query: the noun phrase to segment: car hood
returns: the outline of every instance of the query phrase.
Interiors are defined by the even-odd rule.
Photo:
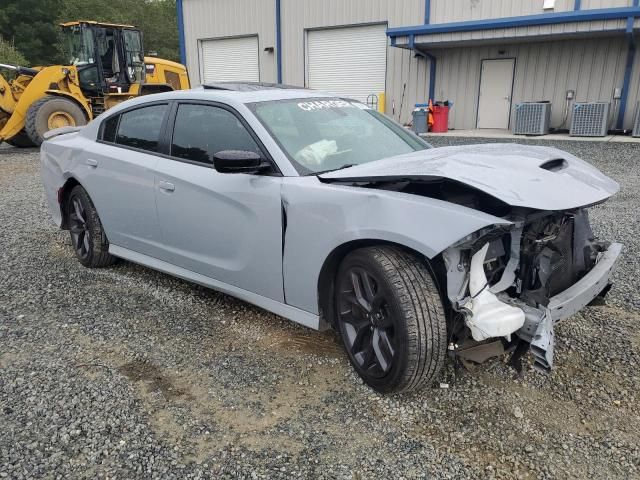
[[[618,191],[619,185],[591,165],[568,153],[556,148],[513,144],[484,144],[449,147],[440,147],[387,158],[348,168],[317,175],[324,182],[349,181],[359,182],[408,180],[429,181],[448,179],[462,183],[486,193],[512,206],[548,210],[565,210],[593,204],[603,201]]]

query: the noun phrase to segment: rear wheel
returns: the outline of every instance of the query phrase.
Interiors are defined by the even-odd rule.
[[[27,112],[25,126],[25,130],[29,138],[34,144],[39,146],[43,141],[44,133],[55,128],[79,126],[87,125],[87,119],[84,112],[80,106],[70,99],[48,95],[31,104]]]
[[[355,369],[367,384],[376,390],[385,393],[409,391],[416,389],[435,379],[443,366],[446,352],[446,325],[444,312],[439,293],[429,270],[418,258],[398,248],[382,246],[355,250],[344,259],[338,271],[336,285],[336,305],[337,323],[350,360]]]
[[[24,130],[22,130],[13,137],[7,140],[6,139],[6,143],[17,148],[25,148],[34,147],[35,145],[30,139]]]
[[[71,192],[67,204],[67,217],[72,244],[76,255],[81,264],[87,267],[94,268],[105,267],[113,264],[117,258],[108,253],[109,244],[96,210],[92,202],[84,188],[78,185]]]

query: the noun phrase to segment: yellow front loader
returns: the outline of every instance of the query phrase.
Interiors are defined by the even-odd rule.
[[[60,127],[84,125],[101,113],[124,100],[141,95],[173,90],[190,88],[187,72],[183,65],[167,60],[151,57],[144,57],[141,31],[132,26],[102,23],[90,21],[79,21],[62,24],[69,64],[30,68],[0,64],[0,68],[13,70],[15,78],[8,80],[0,74],[0,140],[18,147],[41,145],[45,131]]]

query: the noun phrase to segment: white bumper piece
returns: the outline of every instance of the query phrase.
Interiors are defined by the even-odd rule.
[[[466,319],[466,324],[470,329],[474,340],[479,341],[496,337],[505,337],[509,340],[512,333],[518,330],[524,325],[525,315],[522,309],[507,304],[501,301],[489,290],[483,266],[484,260],[490,244],[486,243],[471,259],[469,289],[471,300],[465,306],[471,313]]]

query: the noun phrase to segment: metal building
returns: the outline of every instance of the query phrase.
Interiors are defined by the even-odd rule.
[[[386,113],[403,122],[409,121],[415,103],[427,102],[429,98],[453,101],[448,127],[458,129],[483,128],[511,128],[516,103],[535,101],[551,101],[551,127],[568,129],[573,102],[610,102],[609,127],[631,129],[636,107],[640,99],[640,48],[635,48],[640,26],[640,0],[178,0],[178,14],[183,62],[187,65],[193,84],[224,80],[248,80],[284,83],[331,91],[366,101],[371,93],[384,100]]]

